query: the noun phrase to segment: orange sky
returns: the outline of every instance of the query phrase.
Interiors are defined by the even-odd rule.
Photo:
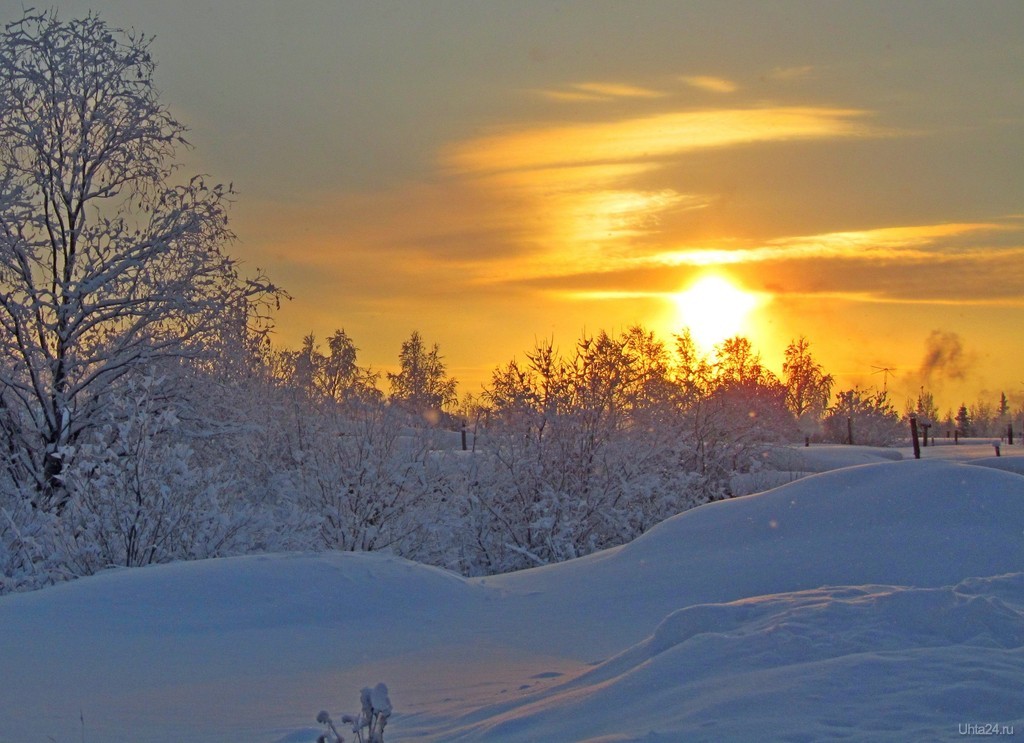
[[[666,334],[721,313],[712,291],[698,308],[678,293],[708,274],[723,277],[745,291],[749,312],[739,326],[777,371],[787,341],[802,334],[843,387],[888,385],[898,405],[925,385],[948,407],[1005,393],[1024,403],[1024,359],[1018,330],[1024,295],[1024,5],[1012,2],[657,2],[375,3],[314,0],[292,6],[266,0],[168,3],[99,0],[58,3],[65,17],[93,7],[110,23],[154,34],[159,82],[169,105],[193,130],[184,166],[236,184],[235,255],[267,271],[295,297],[279,312],[277,343],[294,346],[309,331],[324,339],[337,327],[356,338],[362,362],[386,369],[413,328],[439,344],[463,391],[477,392],[491,370],[548,336],[568,350],[582,331],[621,330],[636,322]]]

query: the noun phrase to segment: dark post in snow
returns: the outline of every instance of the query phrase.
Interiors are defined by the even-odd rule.
[[[955,429],[954,432],[954,444],[958,446],[959,440],[959,429]]]
[[[1013,439],[1013,428],[1012,423],[1007,423],[1007,441],[1008,445],[1012,446],[1014,442]]]
[[[852,417],[848,416],[847,418],[848,440],[848,445],[853,445],[854,442],[853,433]]]
[[[921,457],[918,429],[918,423],[916,417],[911,417],[910,420],[911,434],[915,460]]]
[[[466,423],[464,419],[461,426],[461,446],[463,451],[467,451],[467,434]]]
[[[928,447],[928,442],[929,430],[932,424],[926,423],[921,423],[921,427],[923,430],[923,446]]]

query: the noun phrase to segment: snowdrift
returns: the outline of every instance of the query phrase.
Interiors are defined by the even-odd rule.
[[[444,740],[738,741],[859,739],[864,740],[943,740],[958,735],[959,727],[983,719],[1019,729],[1021,680],[1024,666],[1024,575],[1019,573],[987,579],[971,579],[953,587],[923,589],[891,586],[838,587],[765,596],[722,604],[697,604],[669,615],[647,639],[571,681],[515,704],[496,706],[482,721],[449,731]]]
[[[701,507],[668,520],[628,545],[563,564],[475,581],[382,555],[352,554],[259,556],[113,572],[38,592],[0,597],[0,742],[40,740],[169,741],[314,741],[316,710],[353,711],[359,687],[385,680],[396,710],[386,739],[522,741],[937,739],[959,736],[959,725],[998,723],[1024,732],[1020,694],[1024,670],[1024,476],[992,467],[936,461],[905,461],[863,465],[815,475],[767,492]]]
[[[660,620],[676,609],[698,603],[726,602],[756,596],[806,590],[828,585],[890,584],[927,587],[953,585],[968,577],[997,575],[1024,569],[1024,477],[988,468],[933,461],[909,461],[861,466],[815,475],[761,494],[714,503],[670,518],[630,544],[571,562],[495,577],[488,583],[523,595],[524,610],[569,621],[552,623],[530,641],[533,646],[571,647],[584,657],[589,647],[596,659],[616,651],[615,642],[637,642],[652,631]]]

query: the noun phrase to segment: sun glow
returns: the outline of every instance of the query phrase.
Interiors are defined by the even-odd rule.
[[[700,277],[684,290],[674,295],[673,300],[677,308],[678,325],[689,329],[694,341],[707,352],[717,344],[731,337],[748,331],[749,314],[764,302],[758,294],[742,289],[729,279],[717,274],[707,274]]]

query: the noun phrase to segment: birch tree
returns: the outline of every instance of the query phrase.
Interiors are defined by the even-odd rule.
[[[232,188],[208,184],[203,177],[182,177],[175,160],[180,147],[187,147],[186,130],[159,100],[153,79],[155,64],[150,52],[151,38],[111,28],[96,15],[64,22],[55,13],[27,12],[0,35],[0,351],[0,415],[9,444],[7,473],[31,494],[33,507],[60,512],[69,496],[61,481],[65,458],[83,432],[95,426],[105,395],[126,375],[158,358],[197,355],[224,317],[250,314],[278,292],[262,275],[245,280],[223,248],[233,237],[226,218]]]
[[[437,342],[428,351],[419,332],[414,330],[408,339],[403,342],[399,357],[400,371],[387,374],[391,389],[391,399],[400,406],[411,412],[434,422],[440,421],[443,409],[457,402],[457,381],[449,376]]]
[[[813,357],[810,352],[810,345],[807,339],[801,336],[787,346],[782,367],[786,389],[786,404],[798,419],[809,419],[816,423],[823,415],[828,406],[834,381],[833,376],[825,373],[823,368]]]

